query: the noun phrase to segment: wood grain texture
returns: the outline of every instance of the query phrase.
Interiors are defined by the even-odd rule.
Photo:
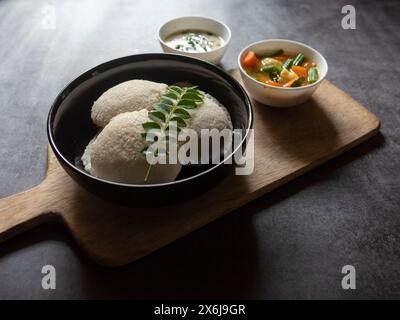
[[[49,150],[48,171],[45,180],[36,188],[0,200],[0,241],[50,218],[59,218],[68,228],[82,249],[92,258],[99,263],[106,266],[118,266],[126,264],[146,255],[187,234],[287,182],[364,141],[378,132],[380,123],[377,118],[357,102],[327,81],[324,81],[311,100],[298,107],[286,109],[277,109],[266,107],[255,102],[254,143],[255,141],[254,172],[248,176],[228,175],[211,189],[187,202],[161,208],[131,208],[117,205],[95,197],[76,184],[63,170]],[[237,71],[233,71],[234,78],[240,78]]]

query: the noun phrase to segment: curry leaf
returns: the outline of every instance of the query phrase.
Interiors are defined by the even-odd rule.
[[[199,102],[203,101],[203,97],[201,96],[196,93],[185,93],[182,97],[182,99],[189,100],[193,100],[195,102]]]
[[[195,101],[191,99],[182,99],[178,101],[178,106],[184,105],[187,106],[191,106],[195,107],[197,106],[196,101]]]
[[[190,119],[191,117],[191,116],[185,109],[181,108],[176,108],[173,114],[175,116],[176,116],[180,117],[184,119]]]
[[[175,99],[172,99],[166,96],[162,96],[159,102],[170,106],[173,106],[175,101],[173,100]]]
[[[166,119],[164,113],[163,113],[159,111],[152,111],[154,112],[149,112],[148,115],[149,118],[154,121],[164,123]]]
[[[185,120],[181,119],[183,118],[177,117],[172,117],[171,120],[172,124],[174,122],[176,122],[177,126],[181,128],[182,128],[186,127],[186,124]]]
[[[164,93],[164,97],[167,97],[171,99],[176,100],[178,99],[180,94],[173,91],[171,91],[167,92],[165,95]]]
[[[153,107],[155,110],[167,113],[169,113],[171,109],[171,106],[170,105],[159,102],[160,103],[155,103],[153,106]]]
[[[181,94],[183,89],[181,87],[175,86],[169,86],[167,90],[170,91],[174,92],[178,94]]]
[[[155,156],[160,155],[167,155],[168,144],[177,142],[177,135],[183,128],[187,126],[186,120],[190,120],[191,114],[186,110],[198,108],[197,107],[204,102],[204,94],[195,86],[191,87],[169,86],[166,91],[153,106],[154,111],[149,111],[148,116],[151,121],[143,123],[142,125],[146,132],[142,134],[142,136],[146,142],[152,143],[160,141],[165,143],[161,146],[157,146],[153,149],[154,143],[142,150],[142,151],[146,156],[149,155]],[[147,181],[150,173],[151,165],[150,164],[145,176],[144,181]],[[156,135],[154,131],[159,132]]]
[[[147,131],[147,130],[156,129],[161,129],[160,124],[159,124],[155,122],[146,122],[142,124],[143,128]]]

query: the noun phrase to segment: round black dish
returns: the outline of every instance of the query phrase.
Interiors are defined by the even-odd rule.
[[[198,86],[202,90],[217,98],[228,110],[231,116],[234,128],[243,130],[243,140],[240,146],[244,151],[245,145],[245,139],[252,127],[253,119],[252,107],[248,96],[238,82],[220,68],[200,60],[179,55],[165,54],[139,54],[113,60],[102,64],[86,72],[68,84],[57,97],[53,103],[49,112],[47,124],[47,131],[50,144],[60,164],[73,179],[89,191],[101,197],[127,204],[132,204],[140,206],[153,206],[181,199],[203,190],[207,190],[210,184],[217,179],[223,168],[229,166],[222,163],[208,166],[188,167],[183,168],[176,181],[168,183],[147,185],[124,184],[109,181],[92,176],[84,170],[80,159],[87,144],[94,136],[98,130],[91,120],[90,113],[94,101],[103,93],[110,88],[122,82],[134,79],[142,79],[169,84],[188,82]]]

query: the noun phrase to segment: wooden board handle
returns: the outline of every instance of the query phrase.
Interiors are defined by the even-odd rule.
[[[0,242],[12,237],[37,225],[56,217],[56,215],[49,210],[49,204],[44,202],[41,196],[42,185],[23,192],[4,198],[0,199]]]

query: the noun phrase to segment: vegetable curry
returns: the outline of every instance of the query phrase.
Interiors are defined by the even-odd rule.
[[[318,66],[313,62],[308,60],[302,53],[294,54],[287,54],[282,49],[260,55],[256,55],[253,51],[249,51],[244,57],[241,62],[247,74],[256,80],[272,86],[290,88],[304,86],[311,84],[317,81],[319,77]]]

